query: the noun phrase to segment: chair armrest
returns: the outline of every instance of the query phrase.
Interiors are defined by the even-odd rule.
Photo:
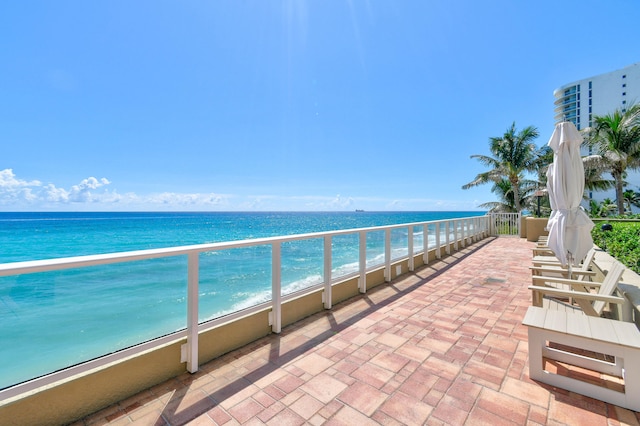
[[[556,260],[557,261],[549,260],[537,260],[533,259],[532,262],[535,266],[554,266],[561,267],[565,269],[567,269],[567,267],[566,266],[562,266],[560,262]]]
[[[542,248],[533,248],[532,250],[534,255],[548,255],[555,256],[555,253],[552,251],[550,249],[541,247]]]
[[[536,281],[541,282],[551,282],[561,284],[565,284],[570,286],[589,287],[597,288],[601,286],[602,283],[599,282],[585,281],[563,278],[555,277],[550,277],[538,275],[532,275],[532,282],[535,284]]]
[[[545,276],[544,272],[555,273],[559,273],[568,275],[569,271],[567,268],[563,268],[559,267],[557,268],[553,268],[541,266],[533,266],[528,268],[533,272],[538,272],[540,276]],[[572,275],[596,276],[597,272],[593,271],[577,269],[572,270]]]
[[[547,295],[551,295],[555,297],[564,297],[577,299],[608,302],[609,303],[622,304],[626,301],[623,297],[597,294],[579,291],[563,290],[548,287],[538,286],[533,286],[528,286],[529,290]]]

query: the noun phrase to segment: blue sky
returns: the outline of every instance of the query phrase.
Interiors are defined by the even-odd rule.
[[[168,210],[247,211],[260,210],[475,210],[480,203],[495,200],[489,185],[462,191],[461,187],[485,169],[469,155],[488,154],[488,137],[502,135],[514,120],[519,129],[532,124],[540,130],[538,145],[546,144],[553,130],[553,90],[564,84],[640,62],[637,33],[640,5],[637,1],[522,1],[334,0],[98,1],[4,1],[0,7],[0,97],[0,211]]]

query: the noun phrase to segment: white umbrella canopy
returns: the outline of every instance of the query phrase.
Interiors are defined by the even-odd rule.
[[[547,187],[552,211],[547,227],[549,231],[548,246],[554,253],[563,266],[579,265],[593,245],[593,241],[590,232],[594,224],[580,205],[583,196],[585,180],[580,148],[583,139],[572,122],[562,122],[557,124],[548,144],[554,150],[554,159],[547,172]]]

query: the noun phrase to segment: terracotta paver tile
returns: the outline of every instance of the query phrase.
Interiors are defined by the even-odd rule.
[[[272,426],[297,426],[305,424],[305,419],[304,419],[294,412],[288,409],[284,409],[271,418],[266,424]]]
[[[607,425],[606,408],[606,404],[592,399],[586,400],[573,394],[568,397],[561,395],[556,395],[556,397],[551,399],[549,411],[549,419],[559,423],[570,424],[581,424],[597,426],[598,425]]]
[[[206,413],[215,423],[219,425],[223,425],[232,420],[231,415],[227,411],[220,407],[215,407]]]
[[[405,338],[403,338],[391,333],[384,333],[374,339],[375,341],[384,345],[388,346],[392,348],[398,348],[404,344],[408,340]]]
[[[458,375],[462,367],[448,360],[444,360],[436,355],[438,354],[434,354],[426,360],[422,364],[418,371],[423,371],[428,374],[432,374],[450,381],[454,380]]]
[[[316,375],[333,365],[333,363],[331,360],[319,355],[316,353],[311,353],[295,361],[294,364],[297,367],[312,375]]]
[[[383,387],[393,376],[392,372],[372,364],[364,364],[352,373],[351,376],[366,383],[379,389]]]
[[[280,402],[286,406],[288,406],[292,404],[300,398],[305,395],[305,392],[298,388],[287,394],[281,399],[280,398]]]
[[[314,397],[322,403],[328,403],[344,390],[348,386],[328,375],[321,373],[321,374],[313,378],[308,382],[301,386],[300,389],[305,392]]]
[[[518,424],[507,419],[500,417],[500,416],[485,410],[479,407],[475,407],[469,414],[466,424],[473,425],[510,426],[514,426]]]
[[[188,422],[187,425],[190,426],[217,426],[218,424],[206,414],[203,414]],[[143,423],[141,425],[143,424],[147,425],[151,424],[155,426],[157,426],[157,423]]]
[[[408,395],[421,400],[433,389],[435,384],[439,379],[437,376],[424,373],[417,371],[410,376],[400,385],[399,390]]]
[[[264,407],[268,407],[277,401],[274,398],[264,391],[258,391],[252,396],[254,400],[255,400],[259,403]]]
[[[523,401],[487,388],[484,388],[480,394],[477,401],[476,406],[491,413],[495,414],[504,419],[509,420],[517,424],[525,424],[529,407],[527,403]]]
[[[468,410],[465,410],[450,404],[444,401],[443,401],[437,405],[432,414],[432,416],[445,422],[448,424],[456,424],[460,425],[464,424],[469,412]]]
[[[323,406],[321,402],[309,395],[303,395],[303,396],[290,405],[289,409],[296,413],[303,418],[307,420],[314,416]]]
[[[471,381],[460,378],[453,382],[446,392],[446,396],[456,401],[450,401],[449,403],[461,409],[469,411],[476,402],[482,390],[481,386]]]
[[[485,363],[481,363],[471,360],[465,365],[464,370],[465,373],[474,377],[474,382],[496,390],[499,389],[506,375],[506,371],[502,369],[495,367]]]
[[[532,404],[542,407],[548,407],[549,403],[549,392],[538,384],[520,381],[512,378],[506,378],[503,387],[501,391],[506,394],[510,395],[523,401]]]
[[[206,412],[213,408],[216,404],[206,393],[200,390],[194,390],[169,401],[162,414],[170,424],[178,424],[185,423]]]
[[[240,402],[236,405],[228,409],[228,413],[236,420],[241,423],[245,423],[251,418],[255,416],[265,408],[256,401],[252,399],[245,399]]]
[[[289,393],[301,386],[305,381],[300,378],[291,374],[287,374],[275,382],[274,381],[274,385],[279,389],[286,393]]]
[[[349,425],[368,426],[376,426],[380,424],[360,412],[348,406],[345,406],[337,412],[331,419],[323,424],[326,426],[345,426]]]
[[[381,367],[394,372],[399,372],[409,361],[409,359],[401,355],[393,353],[387,352],[381,352],[372,359],[371,362]]]
[[[353,408],[368,416],[372,415],[375,411],[389,396],[389,395],[365,383],[359,382],[355,382],[354,384],[346,389],[339,395],[338,399]]]
[[[400,422],[409,425],[414,425],[423,424],[434,408],[419,400],[398,392],[390,397],[380,408],[381,411]]]
[[[251,397],[261,389],[252,384],[247,386],[241,387],[233,394],[228,396],[218,403],[224,408],[227,409],[234,406],[242,401]],[[212,396],[217,402],[219,394],[213,394]]]
[[[395,353],[406,357],[416,361],[421,362],[425,360],[431,353],[431,351],[423,348],[418,347],[415,343],[406,343],[400,347],[396,349]]]
[[[270,420],[276,415],[282,411],[286,409],[286,406],[280,402],[276,402],[267,408],[257,415],[257,418],[264,423]]]

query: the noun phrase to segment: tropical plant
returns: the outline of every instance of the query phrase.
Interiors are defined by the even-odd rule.
[[[625,204],[626,204],[628,213],[631,214],[632,212],[632,206],[634,206],[640,208],[640,192],[635,191],[631,190],[626,190],[623,192],[623,196]]]
[[[584,171],[585,177],[585,190],[590,191],[606,191],[615,188],[615,181],[611,179],[607,179],[602,176],[603,171],[596,167],[596,162],[593,161],[591,157],[588,156],[583,158]]]
[[[471,156],[490,168],[489,171],[478,174],[474,180],[461,187],[465,189],[488,183],[494,183],[493,192],[502,192],[506,195],[512,192],[513,208],[516,212],[520,212],[524,206],[521,191],[521,182],[524,178],[524,172],[536,172],[536,147],[533,142],[539,135],[537,128],[529,126],[518,132],[514,122],[501,137],[491,137],[489,141],[490,152],[494,156],[476,155]],[[509,189],[505,188],[508,183]],[[492,203],[484,203],[487,205]]]
[[[617,207],[617,203],[609,198],[605,198],[600,204],[600,209],[601,211],[600,216],[602,217],[606,217],[611,216],[615,213],[618,208]]]
[[[600,226],[594,226],[591,232],[593,238],[594,244],[604,249],[615,258],[637,273],[640,273],[640,223],[616,222],[610,230],[605,230]]]
[[[501,212],[504,213],[513,213],[518,212],[515,201],[515,196],[516,192],[519,194],[520,199],[519,201],[520,205],[530,209],[533,205],[533,195],[536,189],[536,182],[530,180],[520,179],[518,191],[513,190],[511,183],[506,177],[494,183],[491,190],[498,197],[499,201],[487,202],[480,205],[479,207],[495,213]]]
[[[615,182],[616,201],[619,214],[624,214],[624,199],[623,195],[624,177],[627,169],[632,170],[640,168],[640,105],[632,105],[625,110],[616,110],[611,114],[593,117],[594,126],[586,132],[588,144],[596,153],[586,158],[587,168],[599,171],[606,171],[610,172]]]

